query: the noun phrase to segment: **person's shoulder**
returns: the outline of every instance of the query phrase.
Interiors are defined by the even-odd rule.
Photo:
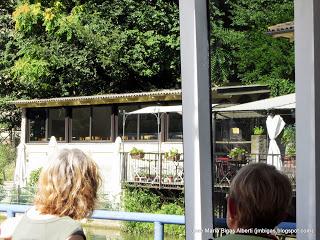
[[[70,217],[64,216],[66,217],[60,217],[58,221],[61,223],[59,224],[61,224],[72,227],[76,229],[82,229],[81,227],[81,223],[77,220],[75,220]]]
[[[18,225],[22,218],[22,216],[17,216],[19,217],[7,218],[0,226],[0,238],[10,238],[12,235],[17,226]]]
[[[263,237],[252,235],[235,234],[230,234],[216,239],[219,240],[263,240],[268,239]]]

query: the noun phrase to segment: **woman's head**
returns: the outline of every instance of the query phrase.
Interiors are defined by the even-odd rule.
[[[292,196],[292,189],[288,177],[281,173],[273,166],[262,163],[257,163],[253,164],[250,164],[242,168],[233,179],[230,188],[230,194],[228,200],[228,212],[227,220],[229,228],[235,229],[238,228],[267,228],[272,229],[283,220],[286,215]]]
[[[62,149],[55,158],[51,160],[48,166],[42,170],[39,180],[38,192],[35,201],[35,205],[37,210],[44,214],[49,214],[61,216],[68,216],[74,219],[81,219],[88,216],[93,211],[96,199],[97,199],[97,191],[100,184],[101,180],[96,163],[79,149]]]

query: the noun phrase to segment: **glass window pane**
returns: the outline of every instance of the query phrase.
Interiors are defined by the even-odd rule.
[[[51,136],[55,136],[57,141],[65,141],[65,109],[61,108],[57,108],[59,109],[49,109],[49,116],[48,121],[49,119],[48,128],[49,126],[48,133],[48,138],[49,140]]]
[[[72,111],[72,140],[89,141],[90,141],[90,109],[91,108],[88,107],[84,108],[73,108]]]
[[[44,109],[31,109],[28,111],[29,125],[29,137],[30,141],[46,141],[45,134],[46,127],[45,123],[46,119],[46,110]]]
[[[152,114],[141,114],[140,117],[140,140],[157,140],[158,138],[158,132],[157,128],[158,128],[157,122],[157,118]]]
[[[137,128],[138,120],[137,122],[138,115],[128,115],[125,124],[125,130],[123,139],[126,140],[137,140]],[[118,136],[121,136],[122,138],[123,132],[123,111],[128,112],[130,112],[136,110],[140,108],[139,105],[132,105],[130,106],[119,106],[118,123]]]
[[[104,106],[100,106],[98,107],[93,107],[92,118],[92,130],[91,134],[92,136],[92,140],[97,140],[95,141],[104,140],[111,140],[111,122],[112,108],[110,107]]]
[[[169,114],[168,115],[168,139],[181,140],[183,139],[183,134],[182,119],[182,115],[177,113],[171,113]]]

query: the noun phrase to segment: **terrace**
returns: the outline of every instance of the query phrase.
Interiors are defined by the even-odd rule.
[[[179,154],[179,157],[175,158],[167,158],[164,153],[144,153],[144,155],[140,157],[131,156],[129,152],[121,152],[122,166],[122,171],[121,180],[123,186],[136,187],[140,187],[160,189],[183,190],[184,188],[184,173],[183,169],[184,163],[183,154]],[[217,188],[224,188],[228,189],[232,179],[240,168],[248,164],[258,162],[267,162],[268,154],[244,154],[241,159],[234,159],[226,157],[226,153],[220,155],[216,155],[214,165],[215,170],[214,187]],[[295,156],[288,157],[284,155],[275,155],[271,155],[273,161],[280,158],[282,162],[281,171],[288,176],[292,183],[294,190],[295,188],[296,180],[295,176],[296,168]]]

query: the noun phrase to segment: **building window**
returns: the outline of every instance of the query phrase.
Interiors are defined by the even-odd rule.
[[[51,136],[55,136],[56,140],[59,141],[65,141],[65,134],[66,136],[65,127],[65,119],[66,115],[65,110],[64,108],[57,108],[55,109],[49,109],[48,112],[48,140],[49,140]]]
[[[126,113],[134,111],[140,108],[140,105],[132,105],[128,106],[119,106],[118,125],[118,135],[122,137],[125,140],[137,140],[138,138],[138,115],[128,115],[126,118],[125,122],[124,137],[123,134],[123,113],[126,112]]]
[[[182,140],[183,138],[183,130],[182,119],[182,115],[177,113],[168,113],[168,133],[167,135],[169,140]]]
[[[72,141],[101,141],[106,140],[111,141],[111,133],[112,123],[111,125],[113,115],[111,106],[98,106],[94,107],[81,107],[72,109]]]
[[[112,126],[111,122],[112,116],[112,107],[104,106],[101,106],[97,107],[93,107],[92,110],[92,121],[91,140],[95,141],[104,140],[111,140],[111,130]]]
[[[33,142],[34,141],[46,141],[46,110],[44,109],[32,109],[28,111],[29,127],[29,141]]]
[[[157,119],[154,114],[135,114],[133,115],[128,115],[126,116],[124,136],[123,137],[124,140],[158,140]],[[119,106],[118,129],[118,135],[122,137],[123,133],[123,112],[125,111],[126,113],[134,111],[151,105],[144,104],[144,105],[139,104],[136,105]]]
[[[112,141],[114,122],[113,106],[94,106],[92,107],[78,107],[70,108],[70,111],[65,108],[28,109],[28,134],[30,142],[37,141],[48,141],[51,136],[55,136],[58,141],[63,141],[67,142],[72,141]]]
[[[90,122],[91,108],[89,107],[82,107],[80,108],[73,108],[72,111],[72,140],[75,141],[89,141],[91,140],[90,133]]]
[[[139,124],[139,128],[140,132],[139,137],[140,140],[157,140],[158,138],[158,128],[157,119],[155,115],[151,114],[142,114],[140,115]]]

